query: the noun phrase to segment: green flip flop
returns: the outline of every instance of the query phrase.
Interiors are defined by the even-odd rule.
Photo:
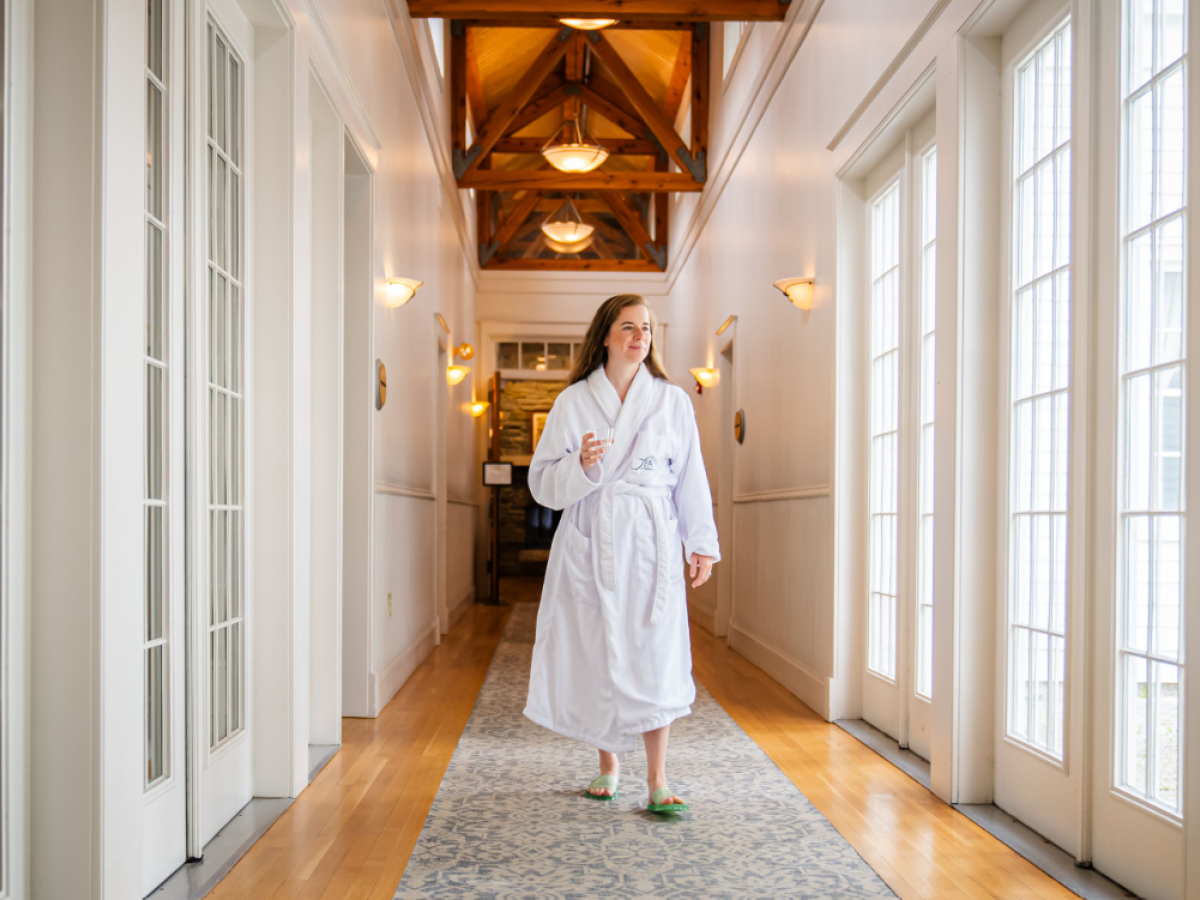
[[[584,796],[591,800],[602,801],[609,801],[617,799],[619,778],[612,775],[601,775],[594,779],[588,786],[588,790],[585,791]],[[591,792],[592,788],[601,789],[610,789],[614,792],[609,796],[602,795],[598,795]]]
[[[664,788],[661,788],[654,791],[651,796],[650,803],[647,808],[649,812],[660,813],[676,813],[689,810],[689,806],[685,803],[663,803],[662,801],[671,796],[671,792]]]

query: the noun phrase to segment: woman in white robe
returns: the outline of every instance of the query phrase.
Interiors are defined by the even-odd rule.
[[[538,617],[526,716],[551,730],[598,748],[601,774],[588,788],[588,797],[608,800],[616,797],[619,772],[617,753],[634,750],[638,733],[645,738],[652,811],[686,810],[683,800],[667,791],[665,764],[670,722],[689,713],[695,698],[680,543],[687,555],[694,587],[707,581],[720,552],[692,404],[685,391],[668,381],[653,341],[654,313],[639,295],[618,295],[604,302],[591,323],[569,385],[554,402],[529,469],[529,488],[539,505],[565,510],[554,537]],[[611,443],[594,439],[612,428]]]

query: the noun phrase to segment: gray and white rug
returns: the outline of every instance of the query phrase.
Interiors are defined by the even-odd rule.
[[[645,761],[643,752],[624,755],[619,799],[604,804],[582,797],[582,790],[597,772],[595,750],[547,731],[522,716],[534,637],[536,605],[515,606],[469,721],[457,747],[395,896],[396,900],[487,898],[491,900],[579,900],[660,897],[687,900],[771,897],[830,900],[896,897],[889,888],[702,687],[692,713],[672,727],[669,757],[671,788],[687,798],[692,812],[665,819],[646,812]]]

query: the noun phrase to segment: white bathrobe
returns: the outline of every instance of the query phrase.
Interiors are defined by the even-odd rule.
[[[637,734],[661,727],[688,713],[695,699],[686,604],[684,553],[720,558],[712,504],[691,403],[683,389],[654,377],[643,363],[623,403],[601,367],[560,394],[550,412],[529,470],[529,487],[538,504],[565,511],[554,537],[538,616],[526,716],[549,729],[609,752],[635,750]],[[579,458],[584,433],[613,426],[616,438],[599,463],[584,473]]]

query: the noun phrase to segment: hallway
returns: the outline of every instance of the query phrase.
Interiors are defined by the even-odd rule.
[[[621,896],[881,898],[1200,900],[1200,691],[1187,686],[1200,634],[1200,441],[1200,340],[1192,275],[1200,271],[1200,142],[1190,139],[1200,115],[1200,0],[0,0],[0,900],[343,900],[490,896],[492,877],[522,900]],[[585,802],[595,748],[629,757],[621,796],[606,805]],[[668,786],[695,804],[672,831],[641,806],[674,806]],[[673,721],[670,786],[659,753]]]
[[[473,608],[417,670],[377,720],[347,720],[343,748],[306,791],[209,896],[215,900],[267,900],[277,898],[392,900],[512,610],[479,605]],[[696,679],[711,691],[719,703],[902,900],[938,900],[949,897],[1054,900],[1076,896],[836,726],[823,721],[771,678],[702,629],[692,628]],[[502,581],[506,603],[535,603],[541,588],[537,578]],[[722,807],[704,802],[702,784],[691,799],[697,815],[721,822]],[[645,786],[631,784],[626,788],[639,799]],[[590,766],[593,754],[581,746],[580,757]]]

